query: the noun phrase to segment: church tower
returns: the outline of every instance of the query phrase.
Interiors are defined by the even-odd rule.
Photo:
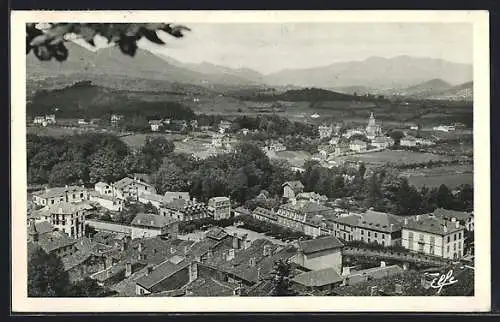
[[[366,134],[368,139],[373,140],[376,136],[380,134],[381,131],[380,126],[377,125],[376,122],[373,112],[372,112],[369,119],[368,124],[366,128]]]

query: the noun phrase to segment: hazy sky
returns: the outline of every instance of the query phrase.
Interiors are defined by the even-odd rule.
[[[362,60],[371,56],[392,57],[400,55],[420,56],[445,59],[454,62],[472,63],[472,24],[416,23],[333,23],[263,24],[213,23],[209,24],[187,24],[193,31],[187,33],[184,39],[176,39],[165,34],[159,36],[168,42],[164,48],[144,42],[140,45],[152,51],[159,51],[179,61],[198,63],[203,61],[235,68],[248,67],[263,73],[269,73],[288,68],[303,68],[323,66],[336,62],[355,60]]]

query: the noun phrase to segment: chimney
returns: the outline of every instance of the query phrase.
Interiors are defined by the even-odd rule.
[[[417,215],[416,217],[416,221],[419,221],[420,219],[420,215]]]
[[[261,267],[257,268],[257,278],[259,282],[262,278],[261,273],[261,268],[259,268]]]
[[[404,220],[404,225],[408,225],[408,220],[406,217]]]
[[[381,261],[380,263],[380,267],[383,268],[387,267],[386,266],[386,265],[385,261]]]
[[[378,292],[377,286],[371,286],[370,288],[369,286],[370,292],[370,296],[376,296],[377,294],[377,290]]]
[[[233,234],[233,238],[232,245],[233,249],[239,249],[240,243],[240,239],[239,239],[237,234],[235,233]]]
[[[127,262],[125,266],[125,277],[129,277],[132,273],[132,266],[130,262]]]
[[[152,265],[148,265],[147,267],[146,276],[150,275],[153,271],[154,269]]]
[[[392,232],[394,228],[394,224],[390,224],[390,228]]]
[[[156,255],[157,254],[157,250],[155,247],[153,250],[153,255]]]
[[[251,243],[251,241],[247,239],[245,240],[244,249],[248,249],[250,247]]]
[[[448,228],[446,224],[445,225],[444,223],[443,228],[444,233],[447,233],[448,232]]]
[[[404,271],[408,270],[408,264],[406,263],[403,264],[403,269]]]
[[[144,252],[143,251],[144,246],[142,242],[141,241],[138,245],[138,252],[140,253]]]
[[[402,285],[400,283],[396,283],[395,286],[395,292],[396,294],[400,294],[400,296],[403,292],[402,289]]]
[[[460,224],[457,220],[455,223],[455,227],[458,229],[460,226]]]
[[[255,257],[251,257],[249,261],[249,266],[251,267],[255,267],[256,265],[256,261]]]
[[[451,222],[455,223],[457,221],[455,217],[454,216],[451,220]]]
[[[343,266],[342,272],[342,276],[346,276],[350,275],[350,267],[346,266],[344,268]]]
[[[170,248],[170,253],[175,254],[176,252],[175,248],[172,246]]]
[[[189,278],[189,282],[192,282],[198,278],[198,266],[196,262],[191,262],[191,263],[188,267]]]

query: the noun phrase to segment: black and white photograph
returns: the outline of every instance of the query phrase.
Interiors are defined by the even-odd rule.
[[[65,309],[52,300],[70,301],[67,307],[93,310],[114,302],[112,310],[133,309],[138,304],[156,303],[154,309],[168,310],[239,309],[251,302],[254,310],[293,309],[298,301],[314,310],[378,310],[489,310],[489,98],[488,15],[480,12],[391,13],[371,12],[329,12],[280,13],[156,12],[152,14],[130,13],[13,12],[12,84],[13,204],[12,215],[14,286],[25,304],[19,306],[41,311]],[[209,300],[224,297],[223,303]]]

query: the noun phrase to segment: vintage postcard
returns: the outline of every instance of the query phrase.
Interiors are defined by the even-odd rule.
[[[486,11],[126,11],[13,11],[11,16],[12,276],[12,311],[16,312],[202,312],[207,311],[312,312],[418,311],[423,312],[478,312],[490,310],[489,17]]]

